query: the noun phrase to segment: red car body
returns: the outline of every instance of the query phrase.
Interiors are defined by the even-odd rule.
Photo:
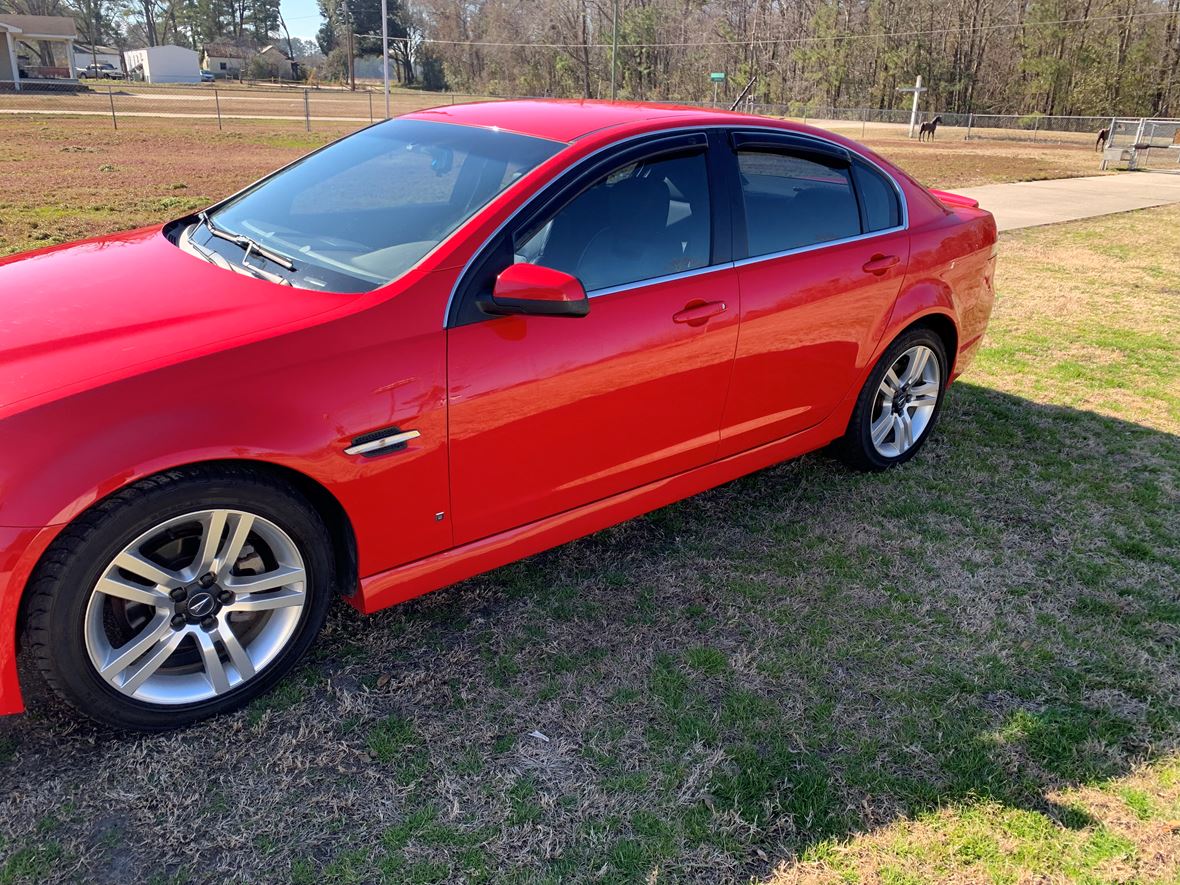
[[[920,320],[934,325],[946,340],[955,378],[973,358],[990,314],[996,231],[990,215],[963,198],[935,196],[880,157],[836,135],[777,120],[707,110],[600,103],[523,101],[456,106],[416,112],[414,118],[505,129],[569,144],[507,189],[401,278],[363,295],[306,291],[228,272],[180,251],[158,226],[10,257],[0,269],[0,714],[23,709],[15,662],[18,613],[26,582],[46,547],[70,521],[98,500],[135,481],[175,466],[227,460],[265,464],[302,484],[325,508],[356,579],[348,602],[369,613],[618,522],[826,444],[845,432],[856,395],[878,356],[901,331]],[[521,315],[447,328],[448,305],[461,273],[488,238],[554,176],[592,154],[647,132],[738,127],[808,133],[864,156],[895,179],[908,212],[903,229],[757,262],[731,261],[689,276],[596,298],[588,315],[575,323]],[[343,452],[361,435],[394,425],[421,433],[395,454],[372,459]],[[728,308],[716,315],[672,321],[674,315],[719,303]],[[884,253],[900,259],[890,267],[866,272]],[[797,379],[790,386],[765,383],[768,377]]]

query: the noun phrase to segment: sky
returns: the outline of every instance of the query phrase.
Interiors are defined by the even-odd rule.
[[[281,0],[281,10],[292,37],[297,37],[305,39],[313,39],[321,23],[321,19],[317,0]]]

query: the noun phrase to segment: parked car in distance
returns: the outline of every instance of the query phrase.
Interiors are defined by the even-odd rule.
[[[109,63],[104,62],[102,63],[93,63],[88,65],[83,68],[78,69],[77,73],[78,79],[115,79],[120,80],[125,77],[122,71]]]
[[[120,728],[163,730],[238,708],[279,681],[311,645],[335,595],[368,614],[829,444],[858,469],[883,470],[913,459],[933,432],[948,386],[976,354],[992,308],[996,224],[973,200],[928,190],[871,151],[843,137],[780,120],[697,108],[570,101],[512,101],[438,107],[379,123],[317,151],[202,212],[166,224],[0,259],[0,642],[0,714],[23,709],[15,662],[19,622],[26,654],[59,695],[87,716]]]
[[[213,82],[215,78],[214,74],[210,71],[202,68],[200,72],[201,82]]]

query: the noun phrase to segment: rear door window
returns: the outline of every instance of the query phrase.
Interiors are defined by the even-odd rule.
[[[897,193],[892,183],[880,172],[864,161],[856,160],[853,165],[853,172],[860,198],[864,217],[866,232],[879,231],[901,226],[901,213]]]
[[[738,155],[749,255],[760,256],[857,236],[862,233],[860,212],[849,169],[825,164],[786,152],[763,150],[739,150]]]

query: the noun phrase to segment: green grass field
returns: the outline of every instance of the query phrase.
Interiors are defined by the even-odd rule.
[[[1176,882],[1180,872],[1180,407],[1180,208],[1173,207],[1003,235],[997,305],[984,352],[950,394],[939,430],[916,461],[886,475],[854,475],[820,453],[769,470],[365,620],[339,605],[311,659],[274,693],[244,712],[173,735],[131,738],[92,728],[41,702],[28,717],[0,720],[0,882],[378,882]]]

